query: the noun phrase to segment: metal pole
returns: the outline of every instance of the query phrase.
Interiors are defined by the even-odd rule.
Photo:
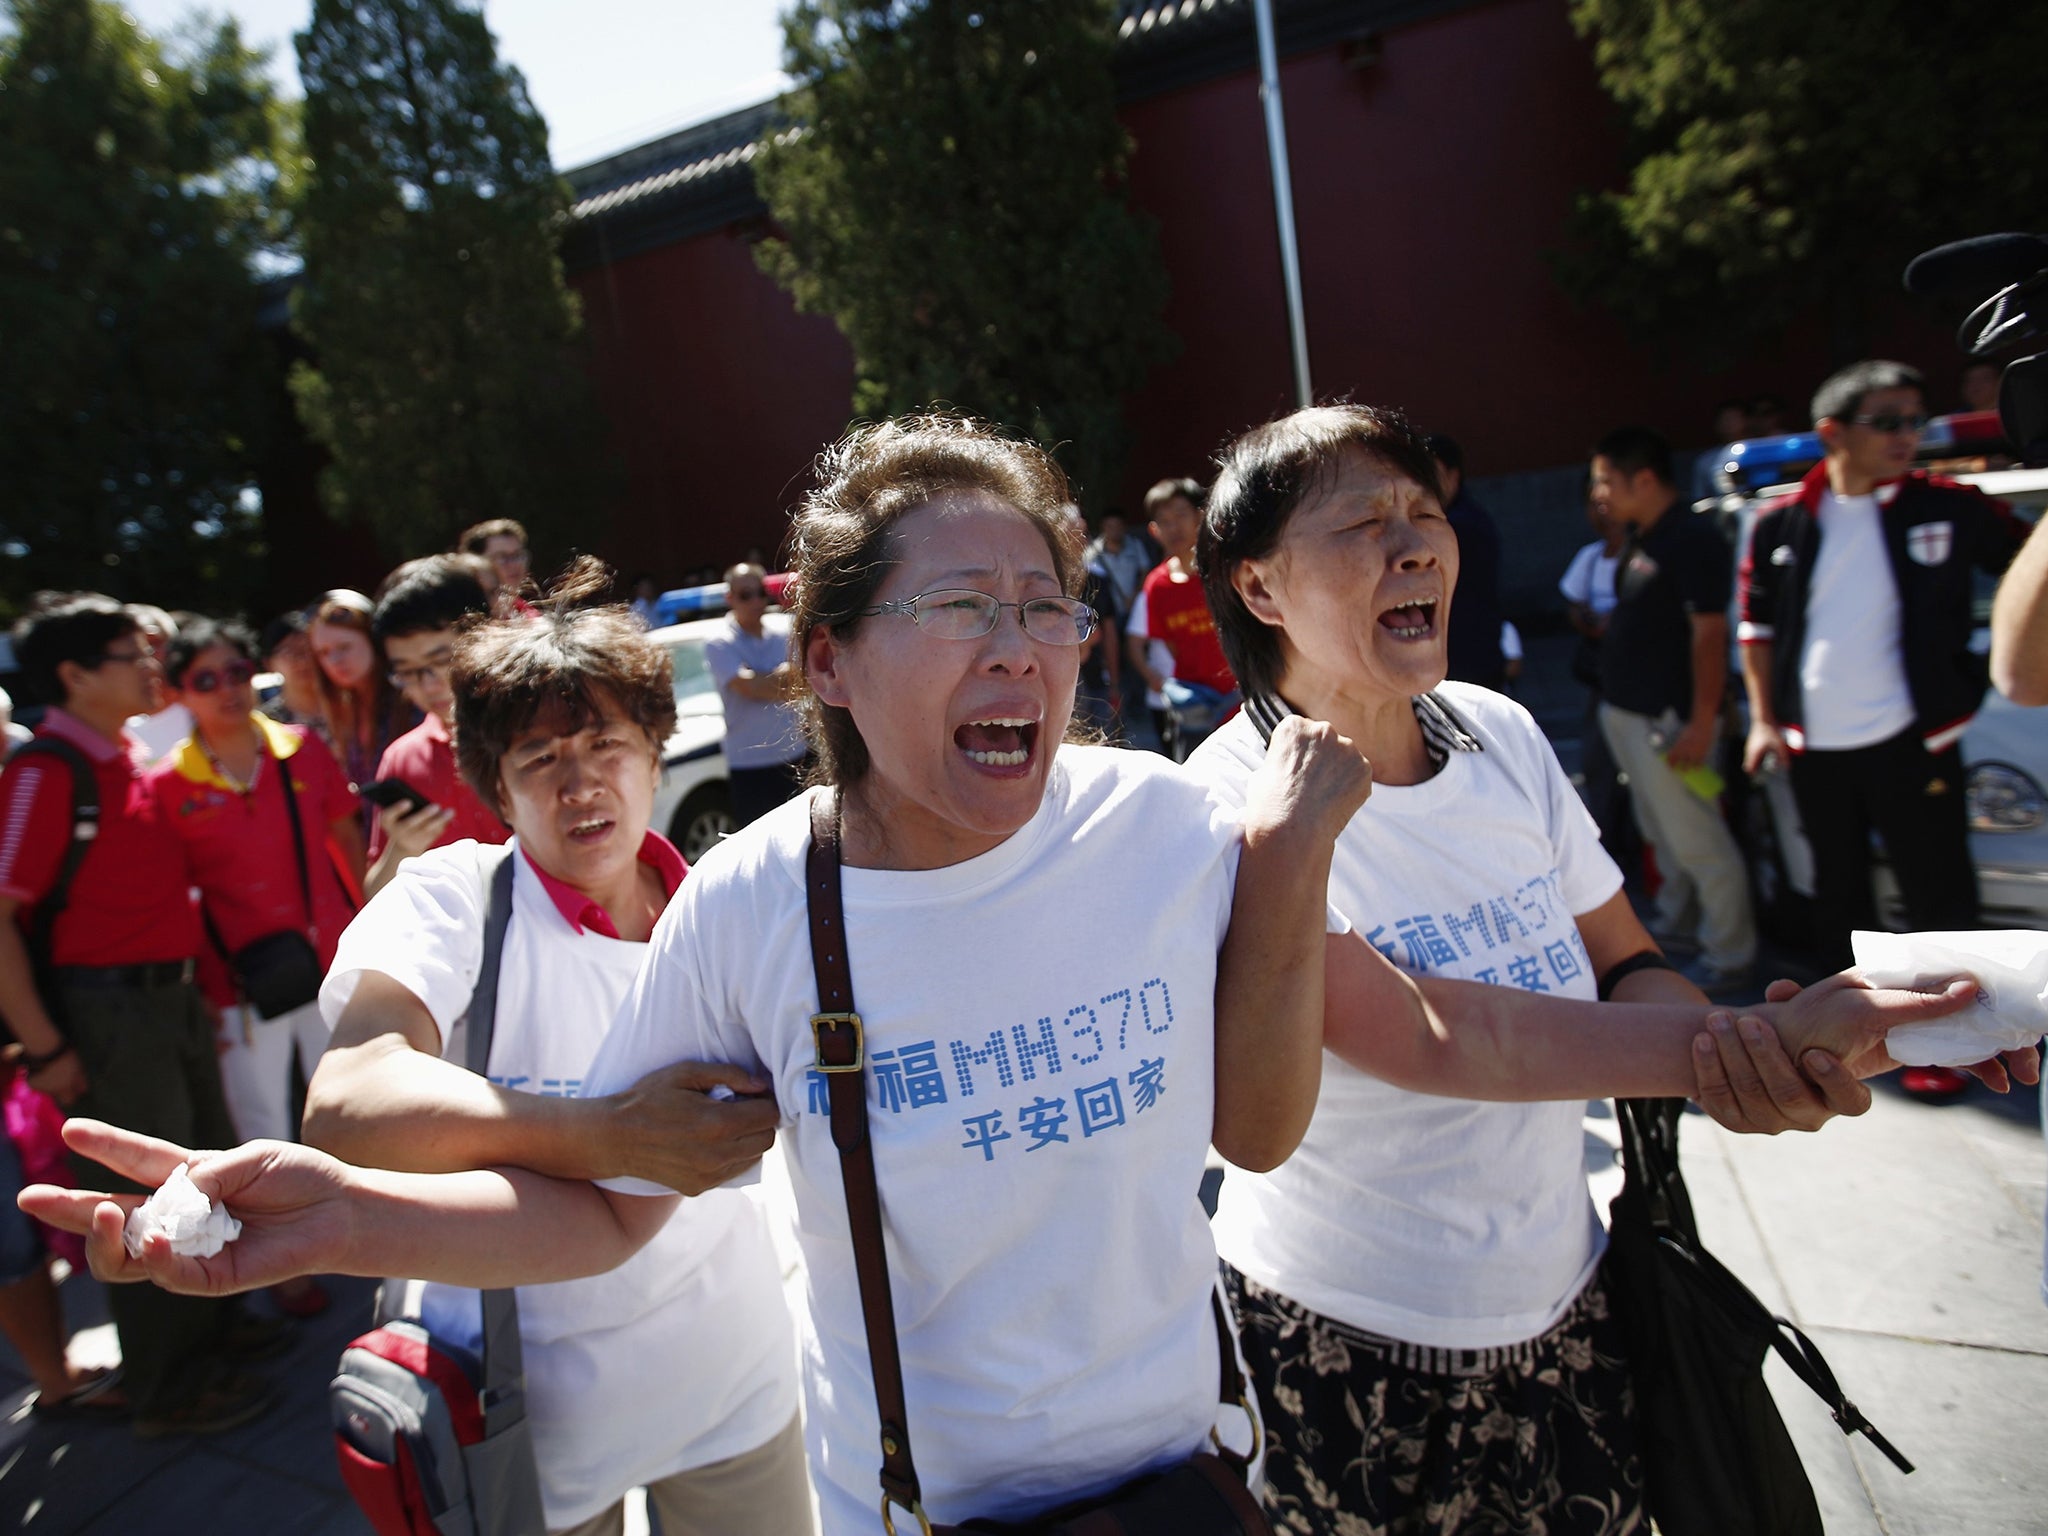
[[[1288,316],[1296,403],[1299,408],[1313,404],[1301,281],[1272,10],[1272,0],[1253,0],[1261,76],[1260,95],[1265,119]]]

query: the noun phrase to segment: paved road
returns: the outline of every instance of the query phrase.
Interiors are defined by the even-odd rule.
[[[1805,1328],[1825,1350],[1847,1391],[1921,1469],[1904,1478],[1860,1441],[1846,1443],[1804,1388],[1773,1373],[1778,1396],[1817,1487],[1830,1536],[2035,1536],[2048,1527],[2048,1468],[2038,1452],[2048,1411],[2048,1311],[2040,1296],[2043,1196],[2048,1180],[2035,1095],[2000,1099],[1978,1088],[1957,1103],[1933,1106],[1881,1087],[1871,1114],[1814,1137],[1736,1138],[1695,1117],[1685,1124],[1684,1158],[1707,1241],[1765,1300]],[[335,1357],[368,1312],[368,1282],[334,1281],[337,1308],[309,1325],[279,1371],[284,1390],[277,1412],[247,1429],[211,1439],[139,1443],[122,1427],[49,1426],[18,1412],[27,1387],[11,1354],[0,1358],[0,1530],[97,1536],[276,1536],[367,1532],[337,1481],[323,1397]],[[91,1279],[76,1276],[62,1287],[82,1355],[100,1355],[112,1348],[102,1300]],[[1597,1114],[1586,1121],[1596,1191],[1612,1192],[1611,1121]]]

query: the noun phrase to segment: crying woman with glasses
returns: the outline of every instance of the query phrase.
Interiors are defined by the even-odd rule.
[[[1555,1095],[1690,1094],[1704,1007],[1614,1004],[1598,1029],[1555,999],[1497,987],[1428,1000],[1326,902],[1335,841],[1370,793],[1370,765],[1334,727],[1296,715],[1277,722],[1262,763],[1233,805],[1156,755],[1065,743],[1082,646],[1091,631],[1064,476],[1044,450],[960,417],[926,415],[861,428],[826,453],[793,528],[792,658],[805,677],[815,785],[704,855],[656,925],[638,976],[581,1089],[610,1094],[673,1062],[722,1062],[766,1083],[780,1121],[806,1266],[805,1434],[826,1536],[874,1531],[884,1488],[896,1530],[978,1519],[1023,1522],[1221,1448],[1234,1477],[1259,1484],[1256,1404],[1243,1403],[1200,1186],[1209,1145],[1243,1168],[1270,1169],[1293,1153],[1315,1108],[1327,1044],[1346,1060],[1426,1092]],[[676,1196],[633,1178],[583,1183],[510,1170],[435,1176],[370,1173],[295,1147],[201,1159],[194,1181],[245,1221],[244,1235],[214,1259],[179,1258],[155,1238],[132,1260],[120,1246],[118,1211],[88,1193],[32,1192],[34,1214],[90,1231],[97,1273],[220,1292],[311,1268],[412,1272],[482,1286],[558,1279],[615,1266],[667,1218]],[[1888,1025],[1958,1001],[1830,991],[1766,1011],[1790,1050],[1820,1045],[1860,1067]],[[879,1201],[880,1252],[850,1217],[831,1103],[854,1081]],[[69,1134],[100,1160],[161,1181],[182,1150],[77,1123]],[[887,1273],[894,1330],[867,1327],[856,1245]]]

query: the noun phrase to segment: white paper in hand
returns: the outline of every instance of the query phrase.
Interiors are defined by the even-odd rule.
[[[1859,931],[1851,936],[1858,970],[1874,986],[1929,990],[1961,974],[1976,977],[1980,987],[1976,1003],[1944,1019],[1894,1028],[1886,1039],[1889,1052],[1901,1065],[1959,1067],[1985,1060],[2002,1051],[2033,1045],[2048,1028],[2048,934],[2024,929],[1975,932],[1933,932],[1902,935]]]
[[[145,1239],[158,1232],[167,1237],[175,1254],[187,1257],[211,1257],[240,1235],[242,1224],[222,1206],[217,1207],[194,1185],[184,1164],[178,1165],[163,1186],[129,1214],[124,1229],[124,1244],[130,1257],[140,1257]]]

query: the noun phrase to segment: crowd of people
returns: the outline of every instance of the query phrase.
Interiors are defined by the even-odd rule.
[[[415,1277],[436,1335],[475,1343],[483,1289],[516,1288],[546,1529],[615,1533],[625,1491],[647,1486],[668,1531],[803,1533],[873,1530],[877,1489],[908,1516],[1026,1520],[1218,1448],[1291,1532],[1626,1532],[1646,1529],[1630,1370],[1603,1277],[1578,1123],[1589,1096],[1690,1096],[1734,1131],[1810,1130],[1865,1107],[1888,1027],[1953,1012],[1975,991],[1878,992],[1846,973],[1731,1011],[1706,992],[1755,959],[1746,913],[1727,904],[1692,772],[1714,749],[1731,567],[1679,516],[1668,448],[1640,428],[1607,436],[1591,461],[1594,511],[1622,530],[1577,580],[1603,741],[1625,772],[1668,899],[1646,929],[1594,822],[1529,713],[1504,695],[1498,605],[1464,601],[1487,564],[1457,445],[1371,407],[1296,411],[1227,445],[1214,484],[1164,480],[1146,497],[1146,535],[1110,517],[1088,543],[1049,453],[962,417],[916,416],[858,429],[827,453],[794,522],[788,613],[769,615],[759,566],[728,570],[729,617],[706,651],[724,706],[738,830],[689,869],[649,822],[675,706],[666,655],[587,563],[541,594],[512,526],[396,570],[373,599],[337,592],[264,635],[70,594],[28,618],[17,655],[57,702],[0,784],[0,1004],[29,1084],[65,1104],[80,1189],[36,1188],[23,1206],[87,1244],[113,1291],[127,1369],[115,1384],[37,1371],[44,1412],[125,1412],[143,1434],[222,1429],[260,1411],[268,1390],[245,1368],[277,1335],[230,1297],[266,1285],[285,1314],[320,1305],[320,1273]],[[1914,477],[1857,478],[1918,423],[1891,372],[1822,392],[1829,454],[1811,491],[1832,528],[1868,503],[1957,524],[1938,561],[1900,534],[1921,569],[1996,557],[1997,519]],[[1840,680],[1810,661],[1835,578],[1811,549],[1743,582],[1743,629],[1793,660],[1757,666],[1785,752],[1862,752],[1820,729]],[[216,1258],[122,1244],[122,1211],[181,1165],[245,1227]],[[778,1139],[791,1173],[807,1310],[796,1351],[761,1206],[738,1185]],[[831,1077],[852,1070],[881,1206],[881,1301]],[[17,1338],[48,1279],[27,1227],[0,1321]],[[1959,686],[1902,658],[1909,744]],[[1918,640],[1949,587],[1900,579],[1899,634]],[[1232,1163],[1213,1225],[1195,1196],[1210,1145]],[[186,721],[154,766],[132,730],[177,707]],[[493,997],[486,1071],[466,1068],[465,1019]],[[1116,750],[1119,726],[1144,709],[1168,754]],[[2031,1051],[1972,1069],[1994,1086],[2036,1079]],[[1705,966],[1682,974],[1664,948],[1691,925]],[[1857,762],[1826,780],[1833,798],[1889,770]],[[286,680],[265,714],[249,690],[264,660]],[[306,1082],[302,1146],[289,1135],[294,1055]],[[2004,628],[2035,635],[2040,599]]]

